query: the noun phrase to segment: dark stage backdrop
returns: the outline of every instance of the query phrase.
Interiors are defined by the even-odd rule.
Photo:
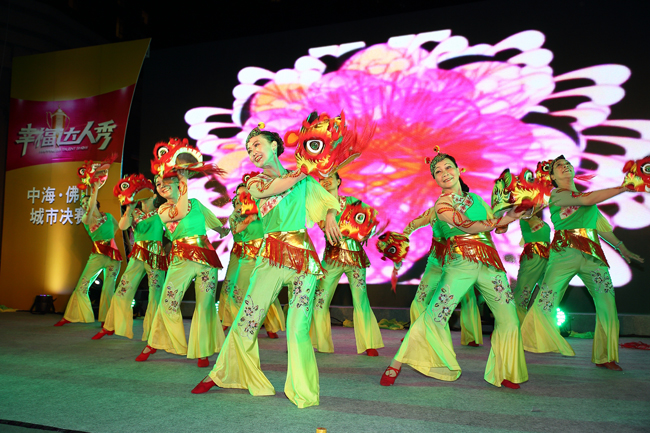
[[[359,124],[374,120],[378,126],[373,144],[360,160],[343,171],[343,194],[353,195],[381,210],[382,220],[391,220],[388,229],[401,231],[410,220],[432,205],[440,191],[431,178],[423,157],[434,155],[434,145],[453,155],[467,171],[463,176],[473,191],[489,201],[493,181],[505,167],[517,173],[526,166],[534,170],[537,161],[565,154],[583,174],[597,175],[580,186],[588,190],[620,185],[624,162],[650,154],[650,83],[649,34],[646,21],[650,11],[647,2],[567,1],[552,0],[543,2],[489,1],[389,17],[157,51],[146,60],[138,87],[131,125],[124,162],[125,172],[140,170],[147,173],[154,143],[176,135],[197,140],[199,147],[230,174],[219,183],[198,179],[190,185],[191,195],[211,204],[217,215],[226,217],[231,211],[229,197],[244,172],[255,169],[246,157],[242,140],[257,123],[264,120],[268,128],[282,132],[296,128],[312,109],[335,115],[342,109]],[[644,255],[650,226],[650,212],[645,194],[623,194],[600,207],[630,249]],[[627,265],[611,248],[606,247],[620,313],[650,314],[650,297],[643,265]],[[369,293],[377,305],[409,306],[406,297],[394,298],[387,288],[391,265],[380,260],[371,240],[368,250],[373,264],[368,273]],[[400,274],[401,284],[416,284],[423,270],[430,242],[430,227],[414,233],[409,258]],[[515,223],[506,235],[493,235],[511,278],[517,277],[520,231]],[[563,305],[570,312],[592,312],[594,304],[577,278]],[[251,23],[282,29],[282,22],[268,22],[251,15]],[[217,245],[220,256],[227,257],[232,240]],[[292,167],[293,149],[288,149],[283,157],[287,167]],[[322,235],[312,230],[312,236],[322,248]],[[327,8],[318,20],[327,23]],[[215,25],[229,16],[215,16]]]

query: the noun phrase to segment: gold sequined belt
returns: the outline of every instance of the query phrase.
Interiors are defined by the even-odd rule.
[[[556,230],[551,246],[554,250],[559,252],[563,250],[567,247],[576,249],[601,261],[607,266],[609,266],[599,241],[598,235],[598,231],[594,229],[582,228],[576,229]]]
[[[104,255],[114,260],[118,261],[122,261],[123,259],[119,250],[118,249],[114,239],[104,240],[93,241],[93,244],[91,248],[91,254],[94,253]]]
[[[525,257],[529,260],[533,258],[536,255],[545,259],[549,259],[550,250],[550,246],[548,242],[530,242],[525,244],[524,248],[520,257],[520,262],[523,257]]]
[[[505,270],[491,237],[490,232],[483,232],[475,234],[469,234],[457,235],[450,238],[447,243],[448,253],[453,254],[457,254],[468,260],[479,263],[479,262],[493,267],[504,272]]]
[[[348,239],[357,244],[352,246],[358,249],[348,249],[349,245],[345,241],[334,246],[327,242],[323,259],[326,263],[335,266],[349,266],[361,268],[366,268],[370,266],[370,262],[368,257],[363,249],[358,242],[352,239]]]
[[[207,235],[198,235],[179,239],[173,241],[170,255],[171,262],[175,263],[179,260],[189,260],[217,268],[222,268],[222,265],[213,247],[209,241]]]
[[[295,270],[299,273],[304,273],[316,275],[323,275],[324,271],[321,264],[312,242],[304,228],[303,230],[284,232],[274,232],[265,234],[262,245],[259,251],[259,255],[268,259],[271,264],[275,266],[284,266]]]
[[[163,250],[163,245],[161,241],[150,240],[148,241],[136,241],[131,252],[128,257],[130,259],[134,259],[142,261],[148,264],[154,269],[167,270],[167,257]]]

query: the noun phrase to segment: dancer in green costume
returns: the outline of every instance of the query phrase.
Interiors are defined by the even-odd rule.
[[[349,281],[353,304],[353,320],[357,353],[365,352],[369,356],[378,356],[377,349],[384,347],[382,337],[374,314],[370,306],[366,289],[366,268],[370,267],[370,262],[360,243],[356,240],[346,236],[342,236],[342,240],[334,246],[327,242],[322,265],[326,272],[325,277],[319,281],[315,297],[311,332],[312,346],[320,352],[333,353],[334,349],[331,332],[331,321],[329,307],[341,276],[345,273]],[[340,204],[340,211],[336,216],[336,223],[340,225],[341,216],[349,206],[361,204],[359,200],[353,197],[339,196],[338,190],[341,184],[340,176],[336,172],[334,176],[322,179],[320,183]]]
[[[155,196],[140,201],[141,209],[136,208],[137,202],[129,203],[119,223],[119,228],[124,231],[132,227],[134,235],[134,243],[126,269],[121,278],[116,290],[102,330],[93,337],[94,341],[108,335],[115,334],[129,338],[133,338],[133,313],[132,302],[141,280],[147,275],[149,292],[147,307],[143,322],[143,328],[142,341],[147,341],[153,319],[158,307],[167,268],[167,257],[164,251],[162,241],[164,229],[162,222],[157,215],[157,209],[154,204]],[[125,182],[135,183],[137,177],[133,175],[118,182],[118,187]],[[146,179],[147,189],[153,188],[152,182]]]
[[[111,214],[100,212],[97,197],[101,182],[96,182],[91,185],[92,191],[90,196],[83,196],[80,203],[85,212],[81,220],[93,242],[91,253],[89,258],[77,284],[68,302],[63,318],[53,326],[60,326],[73,322],[91,323],[95,321],[90,299],[88,293],[90,286],[103,271],[104,277],[100,299],[98,320],[103,323],[109,310],[121,264],[122,257],[115,242],[114,235],[118,227],[117,221]]]
[[[602,238],[616,249],[628,263],[632,260],[643,262],[643,258],[629,251],[613,233],[611,227],[599,211],[596,205],[627,191],[624,186],[583,193],[578,192],[574,182],[575,171],[570,162],[561,155],[552,162],[550,173],[555,189],[551,192],[550,204],[551,218],[555,231],[546,272],[537,297],[522,323],[522,333],[525,350],[537,353],[555,352],[574,357],[575,352],[559,332],[556,319],[557,308],[572,278],[576,275],[583,281],[594,301],[596,312],[596,325],[592,353],[592,362],[601,367],[616,371],[623,370],[618,364],[618,349],[619,327],[613,287],[606,259],[598,238]]]
[[[432,243],[424,272],[410,308],[410,320],[413,324],[421,314],[425,311],[442,276],[442,268],[446,251],[446,244],[440,222],[436,216],[434,209],[430,208],[408,224],[403,233],[408,236],[420,228],[430,225],[433,232]],[[477,347],[483,343],[481,318],[475,293],[473,287],[462,297],[460,318],[461,332],[461,345]]]
[[[406,363],[425,375],[447,381],[454,381],[461,375],[461,369],[457,362],[447,322],[460,299],[476,284],[496,319],[491,341],[491,348],[484,376],[486,381],[498,387],[504,386],[515,389],[528,378],[516,309],[505,271],[489,233],[497,227],[509,224],[521,216],[513,211],[498,219],[493,217],[491,210],[479,196],[463,191],[459,168],[452,156],[439,154],[430,163],[431,172],[436,182],[443,190],[433,209],[441,222],[443,234],[449,245],[440,281],[427,308],[411,326],[397,354],[382,376],[380,383],[385,386],[392,385],[400,372],[402,363]]]
[[[325,232],[330,243],[339,242],[341,235],[334,216],[339,209],[339,203],[312,178],[298,171],[289,172],[282,167],[278,158],[284,150],[283,141],[277,133],[260,130],[261,124],[248,135],[246,146],[250,160],[264,172],[248,180],[247,187],[257,204],[264,231],[264,238],[243,304],[226,339],[223,348],[211,373],[193,389],[192,393],[204,393],[217,383],[218,387],[247,389],[254,396],[275,395],[275,389],[261,370],[257,336],[266,312],[284,284],[288,285],[292,294],[287,317],[288,368],[284,391],[288,399],[301,408],[319,405],[318,368],[309,335],[317,279],[324,275],[319,259],[306,230],[306,221],[318,222],[325,219]]]

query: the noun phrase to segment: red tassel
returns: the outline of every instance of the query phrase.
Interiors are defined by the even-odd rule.
[[[398,268],[394,267],[392,272],[391,279],[391,290],[394,292],[392,293],[396,293],[396,289],[398,278]]]

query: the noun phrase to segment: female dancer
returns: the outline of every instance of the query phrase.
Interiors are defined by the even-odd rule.
[[[619,327],[613,287],[605,256],[598,240],[599,236],[616,248],[628,263],[633,259],[642,263],[644,259],[628,250],[612,232],[612,228],[598,210],[596,205],[628,190],[624,187],[611,188],[580,194],[574,183],[574,167],[562,156],[558,156],[551,165],[550,176],[556,189],[552,191],[550,201],[551,219],[554,225],[555,233],[551,246],[547,270],[538,295],[521,325],[525,349],[534,353],[558,352],[566,356],[575,356],[573,349],[560,334],[555,319],[556,310],[572,278],[576,275],[583,281],[594,301],[596,310],[596,326],[591,361],[598,366],[617,371],[623,370],[618,364],[618,349]]]
[[[140,201],[142,210],[136,208],[136,203],[129,204],[119,223],[119,228],[123,231],[133,226],[134,234],[134,243],[126,269],[122,276],[106,318],[103,329],[91,338],[97,340],[107,335],[115,334],[133,339],[133,315],[132,302],[138,287],[145,274],[147,275],[149,289],[148,304],[143,323],[142,341],[147,341],[154,315],[157,310],[167,267],[167,257],[163,249],[162,239],[163,233],[163,225],[161,220],[157,215],[157,210],[154,205],[155,195],[148,199]]]
[[[114,239],[114,235],[117,230],[117,221],[111,214],[99,212],[100,203],[96,200],[101,182],[96,182],[91,185],[92,190],[90,196],[82,196],[80,204],[85,211],[82,221],[93,242],[92,251],[78,282],[68,302],[63,318],[53,326],[62,326],[68,323],[75,322],[91,323],[95,321],[94,315],[88,293],[90,286],[103,270],[104,278],[99,307],[98,320],[104,323],[115,289],[115,284],[120,269],[122,258]]]
[[[221,265],[217,255],[206,235],[206,228],[210,228],[225,236],[228,232],[214,214],[195,199],[188,199],[187,190],[187,171],[179,170],[174,177],[156,179],[156,186],[161,195],[167,202],[159,207],[158,216],[166,226],[168,235],[172,241],[169,266],[159,307],[154,317],[147,345],[135,361],[146,361],[150,355],[161,349],[173,354],[186,355],[190,359],[198,359],[198,367],[209,367],[209,362],[207,357],[219,351],[224,340],[224,335],[215,306],[215,296],[217,281],[217,272]],[[189,345],[186,339],[182,316],[180,310],[181,301],[192,280],[195,280],[196,304],[189,335]]]
[[[520,322],[523,322],[525,316],[536,285],[541,285],[547,267],[550,249],[550,226],[542,220],[540,212],[527,220],[519,220],[524,244],[524,248],[520,257],[520,266],[517,277],[517,282],[513,292]]]
[[[342,236],[341,241],[335,245],[327,243],[322,264],[326,272],[325,277],[319,281],[316,291],[311,333],[312,345],[318,352],[333,353],[334,349],[331,333],[331,321],[329,309],[330,303],[342,274],[345,273],[349,281],[353,302],[353,319],[357,353],[361,353],[365,351],[368,356],[379,356],[376,349],[384,347],[383,342],[376,318],[370,306],[366,289],[366,268],[370,266],[370,262],[360,243],[352,238]],[[320,183],[340,204],[340,211],[335,218],[338,225],[341,216],[347,207],[359,202],[357,198],[351,197],[339,196],[338,190],[341,184],[340,176],[336,172],[333,177],[322,179]]]
[[[498,387],[502,385],[515,389],[528,378],[516,309],[503,266],[489,234],[495,227],[505,225],[517,219],[521,214],[510,213],[498,219],[492,218],[491,210],[478,195],[463,192],[459,169],[453,157],[439,153],[430,164],[432,174],[436,182],[443,190],[434,207],[439,219],[446,224],[441,225],[449,246],[440,282],[427,309],[411,326],[397,354],[382,376],[380,383],[385,386],[392,385],[400,371],[402,363],[406,363],[425,375],[447,381],[454,381],[462,374],[456,359],[447,322],[459,300],[475,283],[485,299],[495,318],[495,325],[491,340],[491,348],[484,377],[486,381]]]
[[[418,229],[430,224],[433,232],[432,243],[424,272],[410,308],[410,319],[412,325],[419,317],[424,312],[430,301],[442,275],[442,266],[446,252],[446,244],[441,226],[432,207],[408,224],[403,233],[408,236]],[[478,347],[483,344],[481,320],[475,293],[473,287],[461,298],[461,311],[460,315],[461,333],[461,344],[473,347]]]
[[[223,327],[224,333],[227,328],[231,326],[238,309],[233,311],[234,307],[231,302],[231,298],[230,294],[233,288],[236,278],[240,255],[243,249],[243,244],[241,238],[241,234],[235,229],[241,218],[239,210],[241,205],[238,199],[238,192],[241,186],[238,186],[232,199],[233,211],[229,218],[229,224],[233,239],[233,247],[230,254],[229,262],[224,279],[222,283],[219,299],[218,315]]]
[[[319,404],[318,368],[309,335],[316,281],[323,273],[316,252],[305,228],[307,217],[312,221],[325,220],[325,232],[330,243],[338,242],[341,236],[334,217],[340,204],[314,180],[297,170],[290,173],[282,167],[278,158],[284,150],[283,141],[277,133],[261,130],[258,126],[247,137],[246,146],[250,160],[264,172],[248,180],[247,186],[252,196],[256,199],[264,231],[264,238],[243,304],[226,339],[224,346],[211,373],[193,389],[192,393],[204,393],[216,384],[221,387],[247,389],[253,395],[274,395],[275,390],[260,368],[259,352],[257,337],[264,315],[284,284],[289,285],[289,291],[293,293],[289,305],[287,320],[288,371],[284,390],[287,397],[300,408]]]
[[[236,259],[236,267],[230,278],[229,290],[226,296],[226,305],[229,310],[225,315],[230,318],[227,326],[231,325],[240,308],[249,285],[251,275],[255,266],[256,258],[263,241],[263,230],[262,223],[257,215],[243,217],[238,213],[239,217],[231,219],[231,225],[233,237],[238,236],[241,242],[232,249]],[[269,308],[263,324],[267,332],[268,338],[278,339],[277,331],[285,331],[285,316],[277,297]],[[237,188],[235,197],[248,193],[245,184],[240,184]],[[241,204],[237,198],[236,210],[241,209]]]

